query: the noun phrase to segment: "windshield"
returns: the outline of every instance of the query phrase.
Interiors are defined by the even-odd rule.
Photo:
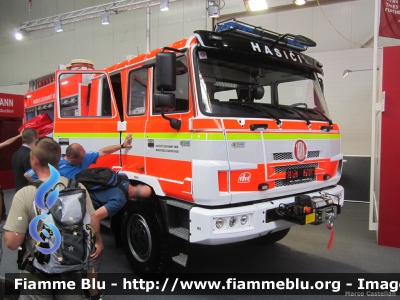
[[[198,81],[200,88],[200,105],[202,112],[209,115],[233,117],[288,119],[313,120],[330,120],[325,100],[316,74],[310,69],[272,59],[264,55],[226,53],[210,50],[199,50],[197,54],[198,60]]]

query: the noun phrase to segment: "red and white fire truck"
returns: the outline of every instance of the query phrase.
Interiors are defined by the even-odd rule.
[[[53,138],[65,149],[70,143],[79,143],[88,151],[95,151],[104,146],[120,143],[129,132],[133,137],[133,147],[99,159],[96,166],[106,166],[123,171],[133,183],[148,184],[154,191],[152,199],[141,202],[130,201],[111,225],[135,273],[168,272],[175,263],[186,265],[188,255],[182,248],[186,242],[212,245],[254,240],[261,244],[276,242],[284,237],[292,226],[325,223],[331,227],[343,204],[344,194],[343,188],[337,184],[342,173],[342,157],[339,126],[331,121],[323,93],[322,64],[303,53],[307,48],[317,45],[310,38],[291,34],[280,34],[234,20],[218,24],[215,31],[195,31],[193,35],[168,46],[129,59],[102,70],[95,70],[91,62],[78,60],[66,69],[31,81],[30,90],[26,95],[25,109],[27,120],[43,112],[47,112],[54,122]]]

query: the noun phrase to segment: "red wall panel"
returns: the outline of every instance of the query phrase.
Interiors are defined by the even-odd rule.
[[[382,90],[385,94],[385,110],[382,114],[381,149],[380,191],[379,202],[378,237],[378,244],[387,246],[400,247],[400,163],[400,59],[400,46],[383,47]]]
[[[21,138],[12,144],[1,149],[0,150],[0,184],[3,190],[16,188],[15,187],[14,179],[13,175],[11,163],[12,156],[15,152],[21,145]],[[22,124],[22,118],[0,118],[0,143],[19,134],[18,129]]]

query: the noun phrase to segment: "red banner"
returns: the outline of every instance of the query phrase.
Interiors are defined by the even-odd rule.
[[[399,5],[400,0],[381,0],[380,19],[379,36],[400,39],[400,3]]]
[[[20,95],[1,93],[0,94],[0,117],[12,117],[23,118],[24,116],[24,96]]]

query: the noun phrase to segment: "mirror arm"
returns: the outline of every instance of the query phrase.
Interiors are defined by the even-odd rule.
[[[173,118],[170,118],[165,115],[164,111],[164,107],[162,105],[161,110],[161,115],[164,119],[169,120],[170,124],[171,127],[176,130],[180,130],[181,126],[181,120]]]
[[[166,51],[164,50],[169,50],[175,52],[182,53],[186,53],[188,49],[189,48],[179,49],[168,47],[163,47],[161,51],[162,52]]]

